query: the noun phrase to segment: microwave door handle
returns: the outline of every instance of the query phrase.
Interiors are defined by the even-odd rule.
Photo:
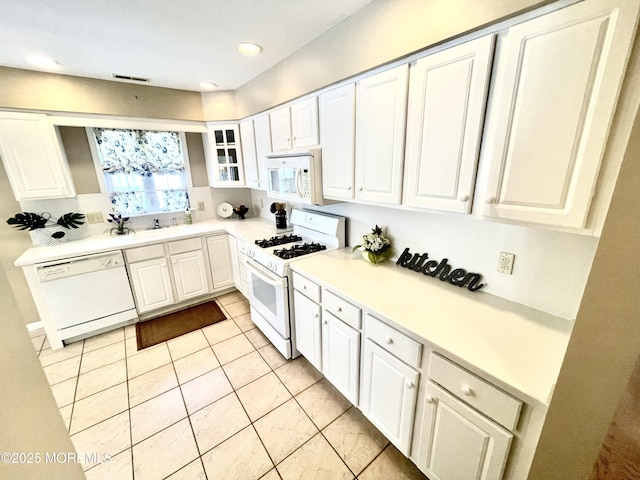
[[[254,261],[247,259],[245,264],[248,269],[259,278],[266,283],[273,286],[278,287],[282,287],[282,279],[279,277],[275,280],[258,269]]]
[[[302,173],[302,167],[299,167],[296,172],[295,184],[298,197],[303,198],[302,188],[301,190],[300,184]]]

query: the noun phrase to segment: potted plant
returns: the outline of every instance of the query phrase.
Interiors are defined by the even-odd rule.
[[[363,250],[362,255],[364,259],[373,264],[378,264],[387,260],[391,253],[391,241],[383,235],[382,228],[376,225],[372,230],[372,233],[363,235],[361,244],[354,246],[353,251],[362,248]]]
[[[51,220],[51,215],[48,211],[40,214],[30,212],[21,212],[12,217],[7,220],[7,224],[19,229],[33,231],[37,241],[42,245],[54,245],[66,241],[66,232],[61,228],[72,229],[76,229],[84,223],[85,214],[77,213],[69,212],[59,217],[55,222]],[[53,231],[49,233],[44,229],[48,228]]]
[[[135,233],[135,231],[129,227],[125,226],[125,222],[129,221],[130,217],[124,217],[119,213],[117,215],[110,213],[107,221],[116,225],[108,230],[110,234],[113,234],[114,232],[119,235],[127,234],[131,232]]]

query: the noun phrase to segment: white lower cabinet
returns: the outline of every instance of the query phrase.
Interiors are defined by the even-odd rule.
[[[129,264],[129,270],[137,305],[138,312],[142,313],[171,305],[175,302],[172,290],[170,276],[167,262],[165,258],[158,258]]]
[[[209,264],[211,272],[213,287],[214,290],[234,285],[234,276],[233,265],[231,259],[230,243],[228,234],[209,236],[206,240],[209,258]]]
[[[418,466],[433,480],[452,480],[461,479],[496,480],[501,478],[504,468],[513,434],[482,415],[434,383],[429,381],[427,385],[422,423],[422,434],[420,451],[418,457]]]
[[[321,306],[308,298],[299,291],[294,290],[295,327],[296,337],[296,347],[301,354],[313,365],[319,370],[322,370],[321,326]]]
[[[175,304],[206,296],[210,293],[209,269],[205,260],[202,237],[192,238],[134,248],[125,250],[125,254],[138,311],[140,314],[168,307]]]
[[[522,407],[522,401],[438,354],[434,353],[430,357],[429,378],[423,400],[422,418],[417,422],[418,452],[414,452],[418,467],[433,480],[466,479],[499,480],[503,474],[513,436],[512,430],[516,429]]]
[[[361,409],[367,417],[404,455],[408,456],[411,442],[419,376],[419,372],[403,362],[372,341],[367,338],[364,343],[363,375],[361,393]]]
[[[177,298],[179,302],[195,297],[207,294],[209,291],[204,255],[202,250],[198,250],[170,256],[176,288]]]
[[[358,406],[359,396],[360,361],[360,347],[361,335],[359,331],[351,327],[325,310],[322,320],[322,371],[325,376],[353,405]]]

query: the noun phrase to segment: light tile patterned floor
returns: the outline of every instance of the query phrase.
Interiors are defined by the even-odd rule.
[[[62,350],[51,351],[42,332],[32,333],[32,339],[77,452],[111,456],[110,463],[84,463],[87,479],[185,479],[229,480],[244,479],[288,480],[303,479],[422,479],[426,478],[402,455],[305,359],[285,360],[251,321],[247,302],[238,291],[217,298],[229,319],[145,350],[136,351],[135,328],[130,326],[68,345]]]

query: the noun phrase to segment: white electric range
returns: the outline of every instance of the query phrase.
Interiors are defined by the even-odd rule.
[[[293,209],[290,222],[293,230],[285,234],[265,239],[257,239],[253,245],[248,245],[246,262],[248,277],[251,316],[254,323],[280,352],[286,358],[294,358],[298,356],[295,340],[292,273],[289,267],[291,262],[308,255],[316,255],[345,246],[345,218],[323,213]]]

